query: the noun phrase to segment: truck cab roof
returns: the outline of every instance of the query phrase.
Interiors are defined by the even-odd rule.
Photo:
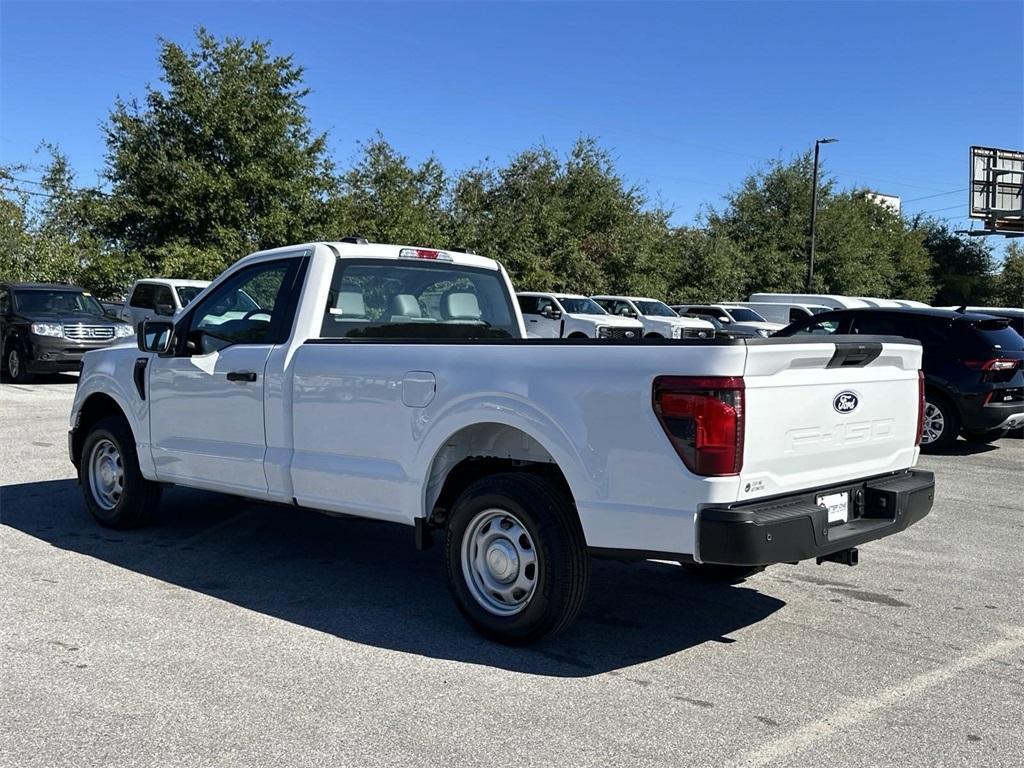
[[[452,263],[457,265],[498,271],[501,265],[496,260],[454,249],[447,249],[422,246],[340,241],[316,241],[308,243],[261,251],[245,256],[243,261],[257,261],[269,256],[295,252],[304,248],[313,248],[317,246],[325,246],[341,259],[419,259]]]

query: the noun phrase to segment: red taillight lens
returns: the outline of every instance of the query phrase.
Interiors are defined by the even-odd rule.
[[[919,384],[918,390],[919,400],[917,428],[915,446],[920,446],[923,434],[925,413],[925,381],[923,372],[920,369],[918,372]]]
[[[451,256],[446,252],[433,249],[415,248],[402,248],[399,253],[400,258],[415,258],[429,260],[435,260],[452,261]]]
[[[724,476],[738,474],[742,467],[744,428],[744,383],[741,377],[690,377],[660,376],[653,381],[653,408],[670,441],[688,469],[696,474],[707,476]]]
[[[992,371],[999,371],[1012,370],[1018,366],[1019,361],[1014,359],[997,358],[988,360],[964,360],[962,361],[965,366],[973,370]]]

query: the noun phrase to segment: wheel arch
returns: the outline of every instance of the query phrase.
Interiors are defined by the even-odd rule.
[[[132,422],[122,405],[112,396],[104,392],[94,392],[85,399],[78,411],[76,421],[71,440],[71,454],[72,460],[76,467],[80,464],[82,450],[86,437],[92,426],[108,416],[115,416],[120,418],[125,422],[135,441],[138,442]]]

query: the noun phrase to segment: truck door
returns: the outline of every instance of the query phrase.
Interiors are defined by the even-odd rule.
[[[543,338],[559,338],[560,334],[561,321],[553,316],[559,312],[551,297],[519,297],[519,301],[528,334]]]
[[[150,439],[158,479],[168,481],[181,480],[195,486],[259,496],[268,493],[263,462],[266,450],[264,419],[265,365],[274,346],[285,342],[290,334],[299,284],[300,258],[283,258],[254,264],[237,271],[192,309],[176,325],[175,355],[150,359]]]

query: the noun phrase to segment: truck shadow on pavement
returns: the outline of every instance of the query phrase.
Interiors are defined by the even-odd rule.
[[[613,671],[683,651],[706,642],[734,643],[727,635],[765,619],[785,604],[750,587],[710,585],[688,577],[675,565],[594,561],[589,599],[578,622],[567,632],[529,648],[508,648],[483,640],[463,621],[448,593],[440,544],[422,553],[414,550],[412,529],[399,525],[329,517],[313,512],[183,489],[169,489],[151,527],[125,533],[99,528],[87,513],[75,480],[60,480],[4,486],[0,491],[0,524],[65,550],[80,553],[185,589],[194,590],[260,613],[355,642],[398,651],[546,676],[581,677]]]

